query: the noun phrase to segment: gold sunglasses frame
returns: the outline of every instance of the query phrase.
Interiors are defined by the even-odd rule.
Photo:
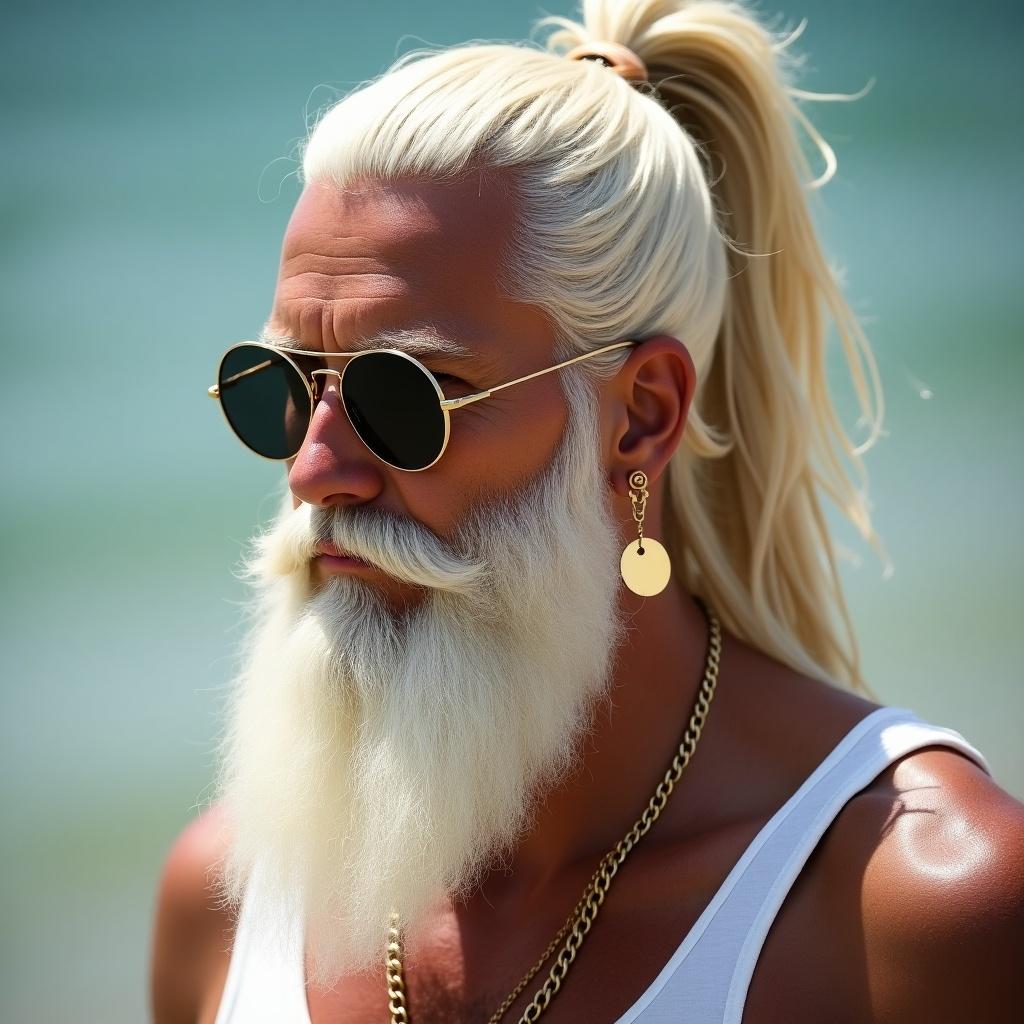
[[[639,345],[641,341],[629,340],[607,345],[591,352],[582,354],[519,378],[459,398],[447,399],[434,376],[420,360],[401,350],[387,348],[362,350],[357,352],[329,352],[296,349],[255,341],[242,341],[231,346],[224,352],[218,365],[218,372],[228,354],[238,348],[245,347],[261,348],[283,357],[293,368],[303,381],[310,401],[309,418],[310,424],[318,401],[316,376],[333,375],[337,377],[342,406],[356,436],[373,455],[388,466],[406,472],[421,472],[434,466],[446,451],[450,436],[450,412],[487,398],[497,392],[609,351]],[[353,422],[341,391],[344,374],[351,362],[362,355],[389,353],[410,361],[425,375],[436,393],[444,421],[444,439],[439,453],[428,465],[415,469],[395,465],[382,457],[368,445]],[[308,374],[291,358],[290,354],[312,356],[319,359],[344,358],[349,360],[340,371],[326,368],[315,370]],[[207,389],[208,396],[216,399],[232,433],[246,449],[269,461],[286,461],[295,455],[278,458],[264,455],[252,448],[238,435],[221,401],[220,384],[215,384]],[[269,360],[235,374],[222,383],[230,383],[270,365]]]

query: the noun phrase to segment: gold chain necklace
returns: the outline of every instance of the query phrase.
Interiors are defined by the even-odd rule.
[[[570,933],[547,978],[521,1016],[518,1024],[533,1024],[544,1011],[559,988],[596,917],[619,867],[636,844],[650,829],[664,809],[673,790],[696,749],[716,687],[721,653],[721,626],[715,614],[701,598],[695,597],[709,621],[709,643],[704,672],[695,705],[681,743],[669,767],[643,812],[627,834],[602,860],[568,919],[536,963],[489,1020],[488,1024],[497,1024],[566,935]],[[392,1024],[410,1024],[404,984],[401,937],[397,912],[392,914],[386,963],[389,1003]]]

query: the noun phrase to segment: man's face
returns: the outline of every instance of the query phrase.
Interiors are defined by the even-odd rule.
[[[257,616],[228,716],[219,787],[233,835],[224,876],[236,901],[256,866],[262,882],[247,895],[256,919],[301,916],[320,982],[382,962],[391,908],[411,931],[438,899],[467,894],[496,855],[509,852],[528,826],[541,792],[573,769],[595,702],[605,693],[624,628],[617,602],[620,534],[610,513],[597,399],[573,378],[564,378],[575,399],[568,403],[554,373],[454,412],[449,447],[437,465],[417,474],[391,469],[362,446],[330,387],[288,472],[292,501],[259,545]],[[444,385],[450,394],[479,390],[550,365],[552,334],[542,314],[501,297],[495,285],[512,212],[500,194],[474,181],[471,186],[416,185],[348,195],[307,187],[287,232],[271,327],[310,348],[346,352],[354,339],[426,324],[475,353],[466,365],[424,359],[430,369],[460,377]],[[325,540],[366,560],[371,568],[350,573],[313,556]]]
[[[421,359],[428,369],[457,379],[440,378],[449,398],[501,383],[553,364],[553,331],[546,317],[537,309],[510,300],[499,292],[500,258],[512,226],[513,203],[494,182],[474,177],[458,185],[423,183],[368,188],[348,193],[314,184],[304,189],[286,232],[270,327],[310,349],[346,352],[355,338],[369,338],[384,330],[429,326],[474,353],[469,361],[440,356]],[[334,386],[319,404],[302,450],[289,466],[288,483],[296,500],[320,507],[368,504],[414,518],[440,537],[450,537],[468,505],[500,492],[511,492],[549,462],[565,427],[567,411],[556,372],[451,413],[451,439],[441,461],[425,472],[404,472],[387,467],[362,445],[347,419]],[[416,595],[380,574],[375,582],[401,604]]]

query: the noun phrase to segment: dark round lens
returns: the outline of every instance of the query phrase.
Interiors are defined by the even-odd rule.
[[[218,377],[220,400],[230,425],[242,442],[253,451],[270,459],[286,459],[298,454],[310,422],[310,397],[303,377],[288,359],[270,349],[254,345],[240,345],[229,350],[222,359]]]
[[[407,470],[423,469],[432,464],[443,450],[446,436],[446,422],[433,381],[416,362],[399,354],[383,352],[355,356],[346,367],[342,381],[342,396],[352,425],[366,445],[383,460],[396,467]]]

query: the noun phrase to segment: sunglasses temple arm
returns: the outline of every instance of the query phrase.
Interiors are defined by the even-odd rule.
[[[552,366],[494,387],[488,390],[457,398],[442,401],[441,406],[448,411],[457,409],[488,397],[493,393],[590,358],[600,354],[620,348],[636,346],[637,341],[625,341],[606,346],[597,350],[579,355]]]

